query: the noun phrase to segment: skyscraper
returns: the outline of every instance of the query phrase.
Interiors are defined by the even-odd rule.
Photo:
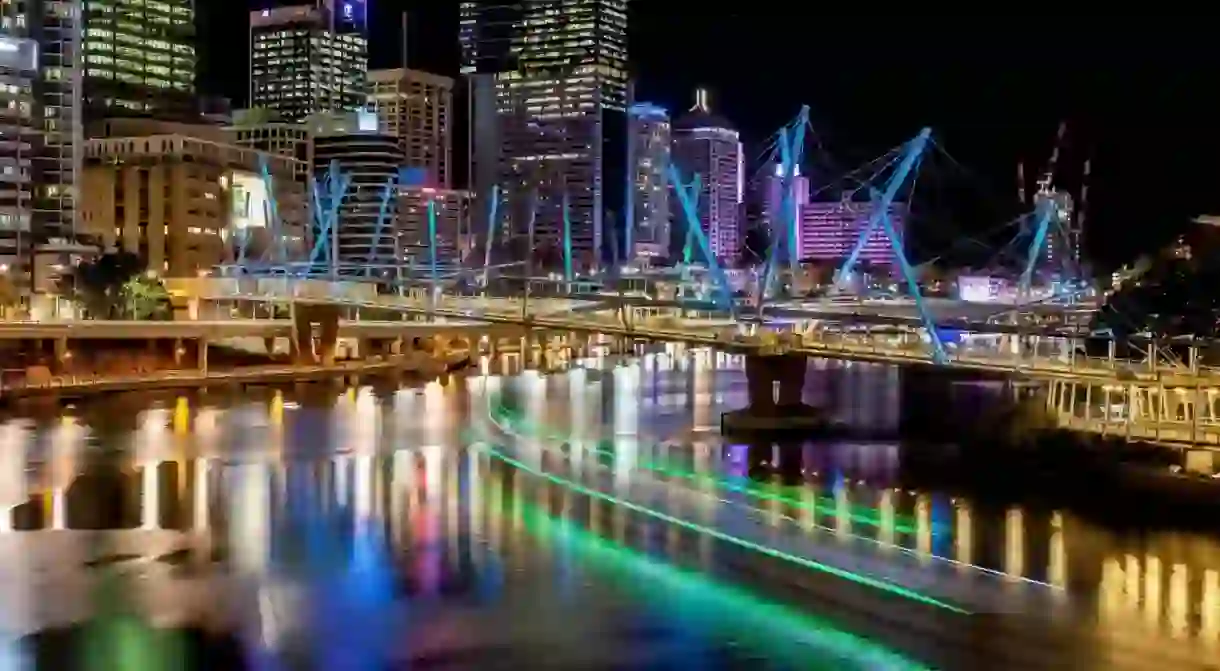
[[[697,174],[700,180],[697,208],[699,222],[707,238],[712,254],[723,262],[731,264],[738,261],[741,238],[739,219],[742,212],[744,170],[742,145],[738,134],[726,120],[710,112],[707,90],[696,91],[696,102],[690,111],[676,122],[673,129],[672,159],[683,179],[688,182]],[[670,252],[681,257],[687,235],[687,220],[677,197],[671,199],[671,208],[674,212]],[[699,261],[697,250],[692,258]]]
[[[198,113],[198,105],[195,99],[196,57],[194,0],[141,0],[121,2],[110,0],[85,0],[83,4],[85,28],[84,41],[86,68],[84,83],[86,114],[90,119],[119,115],[130,115],[187,118]]]
[[[314,113],[362,109],[367,102],[367,7],[364,0],[335,0],[319,0],[317,4],[292,6],[254,11],[250,15],[250,106],[273,109],[285,121],[300,121]]]
[[[526,236],[532,224],[535,247],[563,245],[563,201],[568,199],[572,250],[580,265],[593,266],[621,253],[622,235],[605,222],[623,220],[625,191],[620,185],[625,177],[627,81],[626,62],[626,0],[524,0],[514,3],[470,0],[461,4],[463,71],[477,76],[482,92],[472,92],[476,130],[473,139],[475,189],[488,189],[492,170],[506,197],[502,220],[507,236]],[[480,133],[479,124],[491,121],[484,107],[494,99],[496,133]]]
[[[387,132],[399,137],[407,166],[420,169],[425,173],[427,186],[448,189],[451,185],[453,82],[451,78],[406,68],[370,71],[368,76],[370,85],[369,106],[377,114],[380,126]]]
[[[629,168],[633,174],[631,185],[632,217],[628,222],[633,228],[634,256],[668,257],[670,236],[670,217],[668,173],[670,161],[671,129],[669,114],[665,109],[648,103],[636,103],[629,108],[628,125],[628,141],[632,143],[631,152],[632,164]]]
[[[65,267],[70,261],[70,255],[80,249],[75,245],[77,183],[81,167],[81,157],[77,149],[83,141],[82,111],[84,66],[82,45],[83,33],[78,4],[62,2],[27,2],[23,3],[0,3],[0,13],[6,33],[13,37],[27,37],[37,44],[38,73],[30,82],[31,90],[23,90],[36,133],[28,143],[33,149],[29,167],[33,188],[33,202],[25,205],[32,247],[25,250],[30,256],[19,259],[23,270],[28,270],[31,287],[37,291],[53,289],[49,281],[56,277],[55,267]],[[5,130],[3,136],[8,139],[10,131]]]

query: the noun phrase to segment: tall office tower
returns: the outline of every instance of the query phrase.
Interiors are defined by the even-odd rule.
[[[398,68],[370,71],[368,75],[370,89],[369,108],[376,112],[381,127],[387,132],[399,137],[407,166],[420,169],[425,173],[427,186],[447,189],[451,186],[453,79],[413,69]]]
[[[615,223],[624,220],[626,161],[627,54],[626,49],[626,0],[524,0],[508,3],[484,0],[462,2],[460,36],[464,72],[472,76],[472,98],[474,127],[472,141],[474,185],[482,195],[492,174],[504,193],[505,204],[502,210],[505,249],[525,248],[510,238],[526,238],[532,231],[535,249],[563,246],[565,196],[568,203],[573,258],[579,266],[592,267],[622,255],[623,235]],[[480,124],[494,123],[494,132],[481,132]],[[487,103],[494,103],[495,119],[485,110]]]
[[[31,168],[43,123],[35,116],[37,107],[34,90],[38,74],[38,44],[30,38],[0,37],[0,182],[5,186],[0,192],[0,261],[5,273],[12,269],[25,271],[33,241],[30,234],[35,184]]]
[[[319,0],[318,4],[292,6],[254,11],[250,15],[250,106],[272,109],[286,122],[299,122],[314,113],[363,109],[367,99],[367,33],[365,0],[334,0]]]
[[[633,257],[664,258],[668,256],[670,236],[670,217],[668,173],[670,161],[671,127],[669,115],[665,109],[648,103],[637,103],[630,107],[628,113],[628,138],[631,143],[632,173],[632,217],[627,223],[633,227]]]
[[[727,121],[710,111],[707,90],[699,89],[696,93],[696,105],[675,123],[673,130],[672,159],[684,181],[689,182],[695,174],[700,180],[697,209],[699,222],[708,239],[712,254],[725,263],[733,264],[739,260],[740,239],[739,216],[742,210],[744,170],[742,145],[738,134]],[[678,199],[673,197],[670,208],[674,211],[670,252],[681,257],[687,235],[687,221]],[[698,260],[697,248],[692,259]]]
[[[397,175],[404,162],[398,138],[380,131],[375,115],[369,112],[350,112],[314,116],[309,123],[314,145],[313,167],[316,180],[323,184],[332,161],[336,163],[340,172],[350,177],[351,182],[338,211],[338,219],[329,234],[330,260],[350,266],[369,264],[378,265],[396,265],[403,259],[402,246],[394,233],[398,199],[392,195],[387,202],[386,218],[380,219],[381,205],[388,182]],[[316,241],[321,231],[314,230],[312,238]]]
[[[831,202],[812,202],[803,207],[798,236],[798,246],[801,250],[801,258],[838,263],[848,258],[876,208],[873,203],[844,200]],[[858,257],[859,262],[889,270],[898,262],[887,232],[879,226],[867,239]],[[890,206],[889,218],[895,230],[901,235],[905,224],[907,209],[906,203],[896,203]]]
[[[65,2],[0,3],[7,32],[32,39],[38,43],[39,77],[33,80],[33,115],[39,130],[34,143],[34,156],[31,167],[34,190],[33,208],[30,214],[30,233],[35,246],[28,262],[30,286],[37,292],[52,291],[61,269],[69,267],[73,256],[83,250],[76,243],[76,203],[81,163],[79,148],[83,142],[83,29],[79,3]]]
[[[186,119],[198,116],[199,107],[194,95],[197,69],[194,0],[142,0],[119,2],[112,0],[84,0],[85,112],[87,119],[131,115]]]

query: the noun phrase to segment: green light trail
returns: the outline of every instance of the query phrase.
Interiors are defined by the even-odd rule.
[[[714,580],[698,572],[681,569],[667,562],[659,561],[564,520],[557,520],[534,504],[522,503],[524,529],[545,539],[576,543],[581,554],[628,577],[621,584],[670,610],[678,610],[679,619],[694,619],[703,624],[730,628],[734,635],[764,632],[767,640],[761,643],[773,660],[788,651],[775,648],[787,644],[800,649],[791,655],[800,658],[792,661],[804,669],[843,669],[845,663],[854,668],[879,668],[916,671],[929,668],[883,646],[840,629],[829,623],[779,604],[769,603],[746,591]],[[813,658],[808,648],[815,648],[817,653],[835,659]],[[640,584],[640,577],[653,584],[646,586]],[[665,591],[659,596],[653,586]]]
[[[698,473],[677,467],[664,461],[652,462],[642,460],[636,463],[640,468],[674,478],[684,479],[699,485],[710,483],[720,489],[745,495],[758,500],[789,505],[795,508],[837,517],[846,517],[854,522],[877,528],[883,527],[887,523],[875,508],[854,504],[849,507],[850,512],[843,514],[834,500],[826,497],[815,497],[812,501],[795,498],[782,492],[801,489],[775,486],[779,491],[769,491],[755,486],[738,484],[727,479]],[[494,419],[499,418],[519,426],[533,434],[554,440],[565,441],[570,438],[544,426],[532,423],[502,403],[498,394],[495,398],[494,409],[490,409],[492,403],[489,399],[489,412]],[[912,536],[918,532],[914,521],[904,516],[895,515],[893,525],[895,532]],[[615,452],[594,446],[587,446],[588,451],[610,458],[616,458]]]
[[[855,573],[775,549],[626,500],[616,497],[546,471],[536,469],[483,442],[481,446],[489,455],[523,472],[564,487],[588,497],[608,502],[681,528],[706,535],[718,540],[803,567],[876,589],[920,603],[963,615],[969,615],[969,612],[945,602],[886,581]],[[478,444],[471,447],[479,448]]]

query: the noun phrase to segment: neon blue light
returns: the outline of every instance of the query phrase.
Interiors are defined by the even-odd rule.
[[[428,204],[428,228],[429,250],[429,265],[430,277],[434,290],[438,282],[437,271],[437,232],[436,209],[435,201],[430,200]]]
[[[562,210],[563,224],[563,251],[564,273],[565,281],[571,282],[573,276],[572,252],[571,239],[571,229],[569,197],[566,191],[563,196]]]
[[[1039,199],[1037,207],[1037,224],[1035,233],[1030,245],[1026,264],[1019,281],[1019,296],[1024,297],[1028,296],[1035,264],[1040,253],[1046,241],[1048,229],[1051,217],[1055,210],[1055,206],[1051,199],[1043,197]]]
[[[689,234],[693,234],[700,247],[718,290],[717,295],[717,304],[722,310],[731,311],[733,303],[728,281],[724,272],[712,252],[709,244],[701,228],[693,200],[687,187],[683,186],[677,167],[671,163],[668,168],[670,182],[678,195],[687,224]]]
[[[495,184],[492,188],[488,219],[485,252],[485,259],[482,282],[485,289],[488,284],[488,275],[491,264],[491,250],[493,245],[498,216],[498,209],[500,197],[500,187]]]
[[[275,243],[273,248],[278,250],[278,259],[281,263],[287,259],[286,241],[282,231],[274,183],[265,154],[259,153],[259,160],[260,170],[267,196],[266,204],[271,236]]]
[[[392,196],[397,192],[397,183],[401,180],[402,170],[397,174],[388,178],[382,194],[379,209],[379,213],[376,223],[373,240],[368,258],[369,265],[366,274],[371,276],[379,246],[385,221],[389,213],[389,206],[392,201]]]

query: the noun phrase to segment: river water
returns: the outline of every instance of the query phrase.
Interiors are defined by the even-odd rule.
[[[1213,668],[1220,656],[1220,540],[1204,533],[1173,530],[1172,520],[1138,528],[1055,508],[1032,491],[1021,501],[924,489],[903,468],[916,443],[852,440],[733,444],[718,435],[719,413],[746,404],[741,359],[715,353],[670,351],[625,360],[599,356],[540,374],[508,358],[469,375],[403,386],[319,384],[188,394],[124,394],[68,405],[32,402],[0,423],[0,552],[2,669],[36,658],[37,668],[427,668],[431,669],[824,668]],[[900,434],[904,415],[931,412],[894,367],[814,362],[806,399],[873,435]],[[852,575],[803,565],[737,539],[743,523],[756,535],[801,533],[806,547],[834,553],[846,543],[868,545],[866,561],[902,562],[936,577],[932,588],[970,609],[939,609],[854,584]],[[976,413],[1001,392],[969,384],[957,412]],[[158,659],[149,666],[105,666],[101,659]],[[979,582],[1000,596],[974,599]],[[1043,600],[1055,608],[1008,607]]]

